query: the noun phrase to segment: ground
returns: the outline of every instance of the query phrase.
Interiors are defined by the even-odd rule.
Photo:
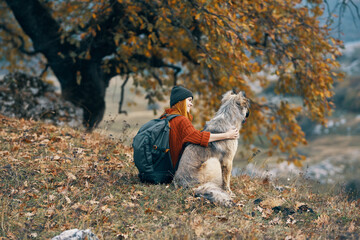
[[[231,178],[231,187],[236,196],[234,200],[234,207],[228,208],[210,203],[200,198],[195,198],[192,189],[177,189],[172,185],[150,185],[141,183],[137,176],[137,171],[132,160],[132,150],[122,143],[120,139],[97,133],[86,133],[66,127],[57,127],[39,122],[13,119],[0,116],[0,239],[49,239],[68,229],[90,229],[101,239],[295,239],[358,239],[360,232],[360,210],[358,201],[348,201],[343,194],[314,193],[309,187],[310,182],[302,178],[282,184],[265,177],[244,175]]]

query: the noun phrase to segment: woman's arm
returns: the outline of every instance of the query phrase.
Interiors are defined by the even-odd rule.
[[[239,136],[239,132],[237,128],[233,129],[232,129],[224,133],[212,133],[211,132],[210,137],[208,142],[212,142],[221,140],[230,139],[237,139]]]

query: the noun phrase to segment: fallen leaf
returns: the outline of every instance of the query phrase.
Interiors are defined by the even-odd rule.
[[[105,205],[101,207],[101,210],[106,212],[107,213],[111,213],[111,209],[107,207],[109,206]]]
[[[88,208],[87,207],[83,205],[78,202],[79,203],[75,203],[71,208],[75,209],[76,210],[80,210],[86,212],[88,211]]]
[[[46,217],[51,218],[55,213],[55,208],[54,207],[50,207],[49,210],[48,208],[45,214]]]
[[[245,214],[244,213],[244,217],[248,219],[252,219],[254,218],[249,215]]]
[[[145,210],[146,215],[147,214],[150,214],[155,211],[151,210],[153,209],[148,208]]]
[[[321,214],[314,222],[319,226],[323,226],[328,224],[330,219],[330,217],[326,214]]]
[[[70,204],[72,202],[69,197],[65,195],[66,196],[64,196],[67,203]]]
[[[143,194],[143,192],[141,191],[136,191],[135,194],[139,196],[142,196]]]
[[[224,215],[220,216],[216,216],[220,222],[224,222],[228,220],[228,219],[229,218]]]
[[[273,210],[272,210],[268,208],[266,208],[262,213],[262,218],[267,219],[269,219],[273,213]]]
[[[25,212],[25,216],[26,216],[28,220],[32,219],[32,217],[36,214],[33,212],[27,212],[26,214]]]
[[[261,213],[265,210],[259,206],[258,205],[256,209]]]
[[[203,222],[203,218],[200,216],[196,216],[193,221],[193,225],[192,227],[195,232],[196,236],[198,236],[199,237],[204,231],[202,224]]]
[[[351,233],[355,231],[355,223],[353,220],[350,224],[350,225],[347,231]]]
[[[9,232],[7,232],[7,237],[10,239],[17,239],[17,238],[13,233]]]
[[[282,224],[282,220],[278,217],[275,218],[268,223],[271,225],[278,225]]]
[[[286,224],[288,224],[292,225],[296,223],[297,221],[290,215],[286,222]]]
[[[90,200],[89,203],[92,204],[99,204],[99,201],[94,200]]]
[[[14,152],[20,149],[20,146],[18,145],[14,145],[11,150],[13,152]]]
[[[130,202],[124,200],[122,204],[123,207],[127,207],[132,208],[137,206],[137,205],[131,202]]]
[[[0,151],[0,156],[5,156],[9,155],[9,151]]]
[[[56,199],[57,198],[53,195],[49,195],[49,200],[52,201]]]
[[[50,141],[49,139],[44,139],[38,144],[44,145],[48,144]]]
[[[76,180],[77,179],[75,175],[70,172],[67,172],[66,174],[69,180]]]

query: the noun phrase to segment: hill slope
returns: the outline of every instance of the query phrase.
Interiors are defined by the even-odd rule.
[[[194,197],[191,190],[176,189],[171,185],[149,185],[140,183],[137,178],[136,171],[131,159],[131,149],[123,145],[116,139],[111,139],[96,133],[88,134],[65,127],[59,128],[38,122],[12,119],[0,116],[0,197],[1,201],[0,220],[0,238],[13,239],[46,239],[56,236],[62,231],[74,228],[82,229],[89,228],[101,239],[168,239],[172,238],[189,239],[207,238],[212,239],[252,238],[261,239],[303,239],[340,238],[357,239],[360,233],[359,225],[360,219],[359,203],[346,201],[342,196],[320,195],[310,192],[304,178],[285,186],[280,186],[266,179],[254,178],[244,175],[232,179],[232,188],[236,196],[234,200],[237,205],[232,208],[224,208]]]

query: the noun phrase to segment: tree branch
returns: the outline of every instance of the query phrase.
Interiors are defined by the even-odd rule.
[[[163,84],[161,79],[153,72],[151,72],[153,77],[157,80],[160,86],[163,87]]]
[[[121,94],[120,99],[118,112],[119,114],[124,113],[126,115],[127,115],[127,111],[122,110],[123,100],[124,102],[124,97],[125,87],[129,79],[129,75],[126,75],[126,77],[124,81],[121,86]]]
[[[60,25],[54,20],[46,7],[38,0],[5,0],[21,27],[25,34],[29,36],[32,40],[34,49],[44,54],[54,73],[60,81],[63,89],[73,88],[74,83],[73,78],[75,70],[76,71],[74,63],[68,53],[75,50],[75,46],[71,45],[68,42],[62,43],[60,38],[61,34]]]
[[[360,14],[358,6],[355,4],[353,0],[349,0],[350,3],[352,4],[356,11],[357,15],[357,16],[360,20]]]
[[[99,26],[100,29],[96,28],[96,35],[94,38],[91,34],[90,39],[85,39],[82,44],[87,50],[88,46],[90,49],[90,53],[92,57],[100,60],[104,57],[116,51],[116,46],[113,38],[114,34],[114,31],[120,20],[123,16],[123,8],[124,8],[121,4],[116,1],[112,1],[111,6],[112,12],[103,21],[92,24],[94,26]]]
[[[37,0],[5,0],[13,12],[15,17],[19,23],[26,34],[32,39],[34,46],[35,51],[40,51],[44,53],[44,54],[49,51],[54,52],[60,49],[60,27],[58,23],[54,20],[46,8]]]
[[[99,26],[99,28],[96,28],[96,37],[90,36],[91,40],[87,39],[84,41],[85,49],[90,45],[90,52],[92,57],[96,59],[101,59],[106,56],[112,53],[116,52],[117,47],[114,40],[114,36],[118,27],[120,19],[124,19],[124,14],[126,6],[121,4],[115,0],[111,0],[111,6],[112,12],[102,21],[92,24],[95,26]],[[130,25],[124,33],[125,38],[129,37],[128,32],[132,31],[137,35],[144,34],[148,35],[149,34],[148,30],[144,29],[140,29],[134,26]]]

